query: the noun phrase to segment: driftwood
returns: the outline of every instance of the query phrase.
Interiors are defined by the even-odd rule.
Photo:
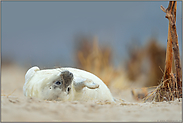
[[[169,20],[168,29],[168,36],[166,54],[165,67],[164,74],[161,81],[160,85],[152,92],[145,98],[145,101],[149,99],[150,97],[150,96],[154,95],[154,101],[170,101],[175,99],[173,98],[182,98],[182,74],[180,60],[179,48],[178,41],[178,36],[176,30],[176,16],[177,2],[175,1],[170,1],[167,9],[166,9],[162,6],[161,5],[161,10],[166,13],[166,15],[165,17]],[[172,64],[174,58],[175,71],[175,75],[172,71]]]

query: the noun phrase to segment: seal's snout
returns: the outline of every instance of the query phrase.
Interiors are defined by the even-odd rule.
[[[62,71],[61,74],[62,77],[64,82],[65,89],[72,83],[74,75],[72,75],[74,74],[67,70],[64,71]]]
[[[73,74],[71,73],[68,74],[70,75],[68,76],[73,77]]]
[[[73,74],[67,70],[66,70],[62,72],[61,73],[61,74],[64,78],[65,79],[73,78]]]

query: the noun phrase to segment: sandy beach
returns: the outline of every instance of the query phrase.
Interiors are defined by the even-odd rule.
[[[42,100],[35,98],[29,98],[24,96],[23,93],[24,76],[27,70],[27,69],[19,67],[16,65],[9,65],[5,66],[2,66],[1,73],[1,121],[17,122],[40,121],[50,122],[73,121],[93,121],[110,122],[117,121],[121,122],[138,121],[145,122],[143,121],[164,122],[182,122],[182,99],[178,99],[174,101],[166,102],[148,102],[144,103],[141,101],[137,101],[133,98],[131,93],[131,89],[127,89],[118,91],[110,88],[113,95],[116,99],[116,103],[104,102],[92,102],[94,101],[86,102],[81,102],[75,101],[71,102],[55,101],[48,101]]]

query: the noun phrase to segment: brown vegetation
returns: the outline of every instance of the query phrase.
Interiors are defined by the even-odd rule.
[[[76,53],[77,66],[81,69],[83,69],[92,73],[96,75],[103,80],[106,85],[111,88],[117,89],[117,90],[137,87],[152,86],[156,85],[157,86],[160,79],[163,74],[161,70],[162,69],[164,69],[165,49],[159,45],[157,40],[154,38],[150,39],[148,44],[144,47],[137,48],[133,48],[134,45],[131,46],[133,47],[129,50],[130,54],[130,58],[127,62],[127,69],[122,68],[118,67],[119,68],[115,69],[112,63],[112,50],[110,47],[98,44],[98,40],[95,36],[92,40],[88,37],[81,37],[77,42],[79,41]],[[134,96],[137,99],[135,96],[140,94],[139,93],[132,89]],[[145,73],[145,79],[139,79],[143,74],[143,77]],[[144,67],[145,63],[148,68],[144,71]],[[144,98],[147,94],[142,94],[140,95],[144,95],[139,98]],[[143,89],[144,90],[139,92],[147,92],[147,90]]]
[[[127,62],[127,67],[126,69],[128,78],[132,81],[133,81],[137,80],[140,75],[145,75],[146,77],[145,81],[146,81],[144,86],[155,86],[159,84],[159,80],[160,80],[163,74],[161,70],[162,69],[164,69],[164,65],[165,65],[164,61],[165,57],[165,49],[159,45],[157,40],[155,38],[151,38],[149,41],[149,42],[145,47],[135,48],[130,48],[129,55],[130,57],[128,61]]]
[[[169,21],[168,34],[168,38],[166,56],[165,67],[164,74],[161,81],[160,85],[152,92],[147,96],[145,100],[147,100],[150,96],[154,96],[154,98],[152,98],[156,101],[170,101],[175,99],[173,98],[182,98],[182,75],[180,62],[180,58],[178,41],[178,37],[176,31],[176,14],[177,2],[175,1],[170,1],[169,4],[168,8],[166,10],[162,5],[161,8],[166,14],[166,17]],[[173,56],[174,56],[175,74],[173,73],[172,66]]]
[[[98,42],[97,36],[96,38],[95,36],[93,40],[90,40],[86,38],[81,38],[80,43],[81,44],[79,48],[78,47],[77,56],[77,63],[80,68],[90,72],[96,75],[104,81],[107,86],[109,85],[113,78],[114,79],[118,74],[118,73],[112,65],[111,61],[112,59],[112,49],[111,51],[110,47],[105,46],[103,47],[99,47]]]

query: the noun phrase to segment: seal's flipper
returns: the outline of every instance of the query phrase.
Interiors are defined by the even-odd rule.
[[[91,80],[79,77],[74,77],[74,79],[73,84],[77,92],[78,91],[82,89],[82,88],[86,87],[90,89],[95,89],[99,87],[99,85],[95,83]]]
[[[35,72],[40,70],[39,67],[35,66],[31,68],[26,72],[25,79],[25,83],[26,83],[32,78],[35,73]]]
[[[37,70],[38,72],[40,69],[36,66],[35,66],[31,68],[26,72],[25,79],[25,83],[23,87],[23,92],[25,96],[27,96],[26,91],[26,86],[27,84],[35,74]]]
[[[99,87],[99,85],[93,82],[89,82],[85,81],[85,86],[91,89],[95,89]]]

